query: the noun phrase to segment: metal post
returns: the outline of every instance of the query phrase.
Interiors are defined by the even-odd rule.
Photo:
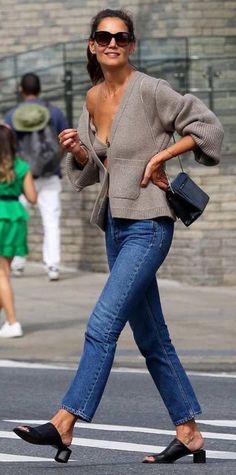
[[[186,94],[189,90],[190,86],[190,79],[189,75],[190,71],[191,59],[190,49],[189,38],[185,38],[185,46],[186,62],[185,69],[186,67],[185,88],[185,89]]]
[[[186,92],[186,78],[185,71],[183,71],[179,70],[178,72],[174,73],[174,77],[178,79],[179,83],[178,91],[182,94],[185,94]]]
[[[65,72],[64,85],[64,92],[65,100],[66,114],[69,125],[71,128],[73,125],[73,79],[72,70],[67,70],[67,68]]]
[[[18,71],[18,55],[14,55],[13,60],[14,77],[15,79],[15,91],[16,102],[17,104],[20,103],[21,99],[21,96],[19,92],[19,88]]]
[[[208,84],[209,88],[209,106],[212,111],[214,111],[214,78],[214,71],[212,66],[209,66],[207,69]]]

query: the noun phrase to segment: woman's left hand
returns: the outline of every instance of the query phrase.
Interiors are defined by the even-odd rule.
[[[162,150],[151,158],[146,167],[144,173],[141,183],[141,187],[145,187],[150,180],[156,185],[160,188],[165,191],[169,188],[169,184],[164,168],[164,163],[169,160],[188,151],[195,149],[197,145],[194,139],[189,135],[185,135],[187,136],[183,137],[167,149]]]
[[[161,151],[160,153],[154,156],[148,163],[145,169],[142,181],[141,182],[141,187],[143,187],[147,186],[148,182],[151,180],[154,184],[166,192],[169,186],[168,180],[164,169],[164,162],[161,155],[162,153]]]

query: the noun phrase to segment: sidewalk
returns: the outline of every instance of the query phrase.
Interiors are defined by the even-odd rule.
[[[75,366],[82,350],[84,333],[87,318],[100,292],[107,277],[105,274],[66,270],[61,272],[61,280],[57,282],[50,282],[42,267],[36,264],[28,263],[24,277],[13,278],[13,285],[15,290],[17,314],[24,328],[24,337],[18,339],[0,340],[0,359],[6,359],[57,364]],[[163,307],[172,338],[179,355],[186,369],[190,370],[213,371],[236,371],[236,287],[194,287],[176,282],[161,280],[159,284]],[[130,329],[127,325],[119,340],[114,366],[145,368],[144,362],[134,343]]]

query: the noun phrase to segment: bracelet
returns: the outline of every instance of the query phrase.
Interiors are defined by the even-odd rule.
[[[84,144],[80,144],[80,146],[85,153],[86,154],[86,158],[84,159],[88,160],[89,158],[88,150],[86,146]]]
[[[81,159],[74,156],[74,157],[76,161],[79,165],[84,166],[86,165],[89,159],[88,149],[87,148],[83,143],[83,142],[79,141],[81,142],[79,142],[80,146],[86,154],[86,158],[85,156],[81,161]]]

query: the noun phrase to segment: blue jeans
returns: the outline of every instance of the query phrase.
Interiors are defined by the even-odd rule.
[[[166,217],[155,219],[135,220],[112,218],[108,210],[108,216],[106,234],[106,243],[109,266],[111,271],[106,284],[90,317],[86,330],[84,347],[78,370],[62,402],[62,407],[85,421],[91,421],[101,399],[113,362],[118,338],[127,321],[130,323],[137,346],[146,360],[147,367],[160,394],[174,424],[178,425],[192,419],[196,415],[202,412],[188,378],[180,362],[170,339],[169,333],[163,316],[155,274],[168,253],[172,241],[174,224],[172,220]]]

